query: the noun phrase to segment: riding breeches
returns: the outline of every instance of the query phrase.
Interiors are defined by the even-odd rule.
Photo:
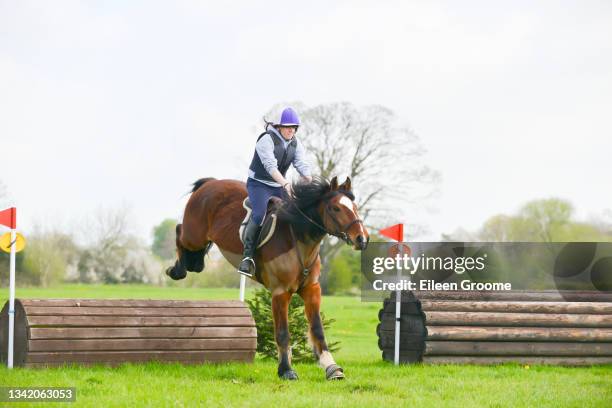
[[[281,198],[283,197],[283,187],[273,187],[260,182],[249,177],[246,184],[250,203],[251,203],[252,213],[251,218],[256,224],[261,225],[265,215],[269,199],[273,196]]]

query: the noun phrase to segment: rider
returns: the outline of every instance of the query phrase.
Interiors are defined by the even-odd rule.
[[[291,163],[305,181],[309,182],[312,180],[310,167],[306,159],[305,149],[295,135],[300,124],[298,116],[294,109],[287,107],[282,111],[279,123],[272,126],[266,125],[266,132],[260,135],[257,141],[252,161],[249,168],[248,177],[246,185],[252,209],[252,215],[245,229],[244,240],[244,254],[238,269],[238,273],[252,277],[255,272],[255,265],[254,256],[258,237],[267,207],[268,200],[273,196],[282,197],[283,189],[290,195],[291,189],[291,183],[284,177]]]

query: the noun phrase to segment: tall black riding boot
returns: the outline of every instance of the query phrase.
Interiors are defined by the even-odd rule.
[[[244,248],[243,259],[239,265],[238,272],[246,276],[251,277],[255,274],[255,262],[254,257],[258,238],[261,227],[250,218],[246,228],[245,226],[244,241]]]

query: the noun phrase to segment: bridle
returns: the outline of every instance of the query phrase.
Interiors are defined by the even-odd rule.
[[[330,217],[334,223],[338,227],[338,231],[330,231],[324,226],[317,222],[307,215],[299,208],[297,204],[293,203],[298,212],[309,222],[325,233],[336,237],[347,243],[347,245],[353,245],[353,243],[347,233],[347,232],[354,224],[359,223],[363,226],[363,221],[357,217],[345,226],[343,227],[330,210],[331,205],[329,203],[325,206],[323,223],[325,223],[325,216]],[[289,227],[294,246],[295,246],[299,263],[302,270],[302,276],[298,287],[298,291],[302,288],[307,278],[312,267],[319,257],[319,253],[318,249],[316,255],[308,266],[305,265],[297,245],[297,241],[292,227],[290,224]],[[369,236],[366,241],[369,242]]]
[[[343,227],[334,215],[330,209],[331,205],[327,204],[324,211],[324,218],[323,223],[325,223],[325,217],[329,217],[333,221],[335,225],[338,229],[338,231],[331,231],[320,224],[307,215],[294,203],[295,207],[298,211],[305,219],[325,233],[336,237],[342,240],[348,244],[346,245],[352,245],[354,244],[348,235],[347,232],[353,225],[359,223],[363,226],[363,221],[357,217],[353,220]],[[369,236],[368,239],[369,242]]]

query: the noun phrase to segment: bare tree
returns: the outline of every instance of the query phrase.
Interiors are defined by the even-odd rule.
[[[408,219],[409,206],[428,198],[437,190],[440,174],[420,161],[425,152],[416,133],[407,127],[398,126],[395,114],[388,108],[378,105],[359,107],[347,102],[341,102],[307,107],[300,103],[291,104],[300,112],[302,124],[297,135],[311,156],[314,173],[329,179],[334,176],[351,178],[360,214],[368,227],[380,227],[388,223],[396,223]],[[324,289],[329,262],[335,255],[343,243],[334,238],[327,238],[320,249],[323,266],[322,281]],[[276,118],[284,105],[279,104],[271,109],[266,118]]]
[[[133,220],[131,211],[127,205],[121,207],[109,209],[99,209],[93,217],[83,225],[87,244],[80,257],[78,264],[78,279],[82,282],[100,282],[110,283],[133,282],[158,283],[162,281],[161,266],[153,257],[149,250],[133,235],[131,224]]]

